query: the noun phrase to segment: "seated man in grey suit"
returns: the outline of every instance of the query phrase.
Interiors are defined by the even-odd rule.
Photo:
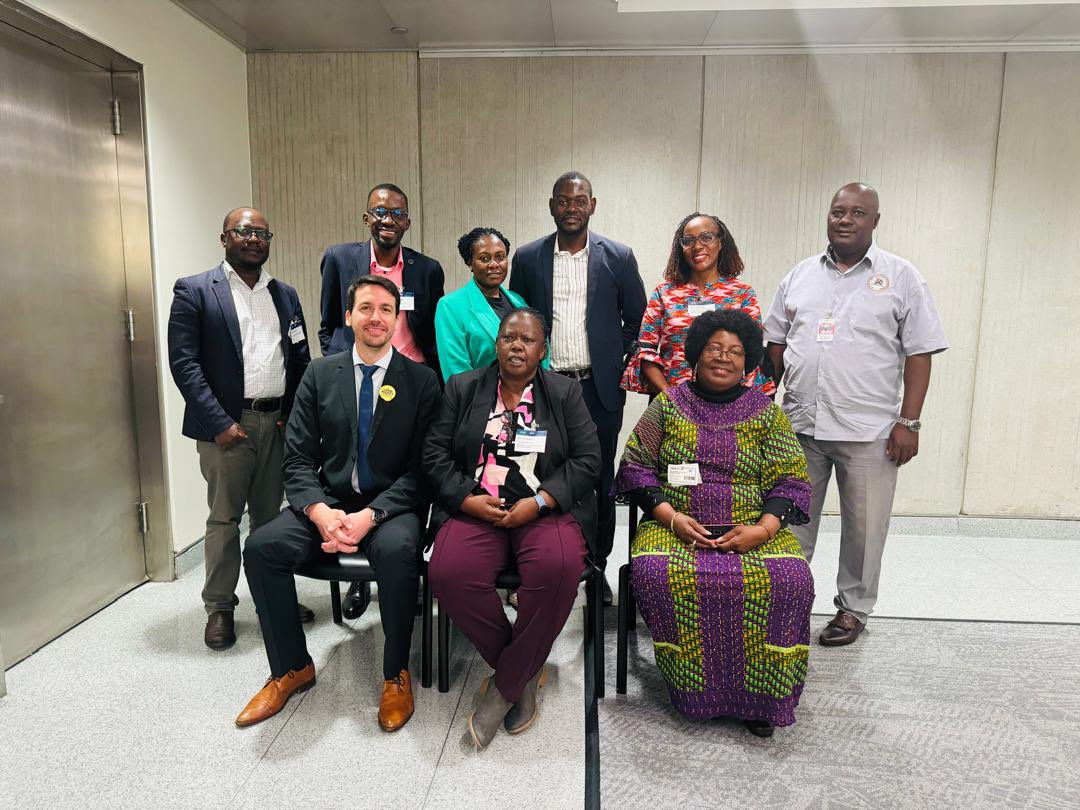
[[[279,712],[292,694],[315,685],[315,670],[297,614],[294,572],[303,562],[328,555],[365,553],[374,570],[380,596],[380,616],[384,633],[383,670],[384,681],[378,719],[384,731],[397,731],[412,717],[414,706],[408,663],[419,577],[419,549],[431,495],[419,468],[423,438],[439,404],[440,387],[436,372],[403,356],[390,343],[401,306],[397,285],[379,275],[367,275],[354,282],[348,290],[346,321],[355,338],[350,349],[314,360],[299,385],[286,433],[283,469],[289,507],[249,537],[244,553],[245,571],[258,614],[271,671],[270,678],[236,719],[237,726],[250,726]]]

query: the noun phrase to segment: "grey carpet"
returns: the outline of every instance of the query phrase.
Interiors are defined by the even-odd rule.
[[[608,694],[599,707],[602,804],[609,808],[791,808],[1080,808],[1080,627],[874,619],[858,643],[841,649],[812,645],[809,674],[794,726],[777,730],[773,739],[754,738],[735,720],[687,721],[672,709],[654,660],[648,631],[641,620],[630,638],[628,694],[615,695],[615,611],[610,610],[607,637]],[[814,639],[826,618],[813,617]]]

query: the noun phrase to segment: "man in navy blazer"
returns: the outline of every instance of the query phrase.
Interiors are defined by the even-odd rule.
[[[615,510],[611,491],[625,396],[620,384],[627,357],[636,341],[647,299],[635,257],[630,247],[589,231],[588,223],[597,206],[590,181],[579,172],[569,172],[557,178],[548,204],[557,232],[519,248],[513,258],[509,288],[548,318],[551,369],[581,382],[583,397],[596,425],[601,445],[601,471],[596,490],[598,510],[597,550],[600,561],[606,560],[614,544]],[[605,604],[611,604],[611,593],[605,582]]]
[[[305,324],[296,289],[267,275],[261,268],[268,258],[272,236],[264,216],[252,208],[239,208],[227,214],[220,237],[226,259],[212,270],[176,281],[168,329],[169,358],[173,377],[186,403],[182,434],[197,441],[201,471],[208,485],[209,514],[204,542],[205,580],[202,596],[208,617],[203,641],[212,649],[226,649],[234,643],[233,610],[238,601],[235,592],[241,568],[239,525],[246,505],[252,530],[277,516],[283,497],[282,470],[283,430],[299,382],[310,361]],[[301,617],[310,622],[314,614],[301,605]]]

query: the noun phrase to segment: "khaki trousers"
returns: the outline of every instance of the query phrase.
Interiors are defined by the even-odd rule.
[[[214,442],[197,441],[201,473],[208,484],[209,514],[204,542],[205,580],[202,596],[207,613],[215,611],[232,611],[238,602],[235,592],[241,569],[240,522],[246,505],[249,513],[251,532],[278,515],[283,499],[282,471],[283,437],[277,423],[281,418],[281,411],[261,412],[243,410],[240,423],[249,437],[225,451]]]
[[[865,623],[877,600],[882,557],[890,521],[898,468],[885,454],[886,440],[856,442],[817,440],[801,433],[797,437],[807,460],[808,472],[813,490],[809,524],[791,527],[808,561],[812,560],[827,488],[834,469],[840,498],[841,533],[837,591],[834,601],[836,608],[853,614]]]

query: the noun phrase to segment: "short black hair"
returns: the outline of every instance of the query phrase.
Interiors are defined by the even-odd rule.
[[[575,181],[582,181],[588,188],[590,197],[594,196],[591,181],[580,172],[572,170],[564,173],[557,178],[552,188],[552,199],[556,196],[559,188],[565,183]]]
[[[395,312],[400,312],[400,292],[397,285],[384,276],[373,274],[368,274],[351,283],[347,291],[347,308],[350,312],[353,307],[356,293],[361,288],[365,286],[377,286],[382,288],[388,292],[393,296],[395,303]]]
[[[509,318],[519,315],[525,315],[533,318],[540,324],[541,332],[545,337],[545,343],[547,332],[547,321],[543,314],[537,309],[530,307],[519,307],[510,310],[504,314],[500,319],[499,332],[501,332],[504,325]]]
[[[745,373],[751,372],[760,366],[764,352],[763,339],[763,330],[753,318],[741,310],[722,309],[708,312],[696,317],[686,333],[685,344],[685,357],[691,370],[696,367],[705,346],[716,331],[721,330],[729,332],[737,336],[742,343],[745,354]]]
[[[510,241],[499,231],[492,227],[477,227],[460,237],[457,244],[458,250],[466,265],[471,265],[472,254],[475,243],[481,238],[485,236],[495,236],[502,242],[507,252],[510,250]]]
[[[733,237],[726,225],[715,215],[695,211],[683,218],[677,226],[672,242],[668,261],[664,273],[664,280],[674,284],[686,283],[691,279],[692,273],[679,240],[683,237],[686,225],[692,220],[698,217],[711,219],[715,225],[721,241],[721,249],[718,258],[718,274],[724,278],[736,278],[743,272],[744,265]]]
[[[383,190],[399,194],[405,201],[406,210],[408,207],[408,198],[404,191],[396,185],[392,183],[379,183],[372,188],[369,192],[366,199],[369,201],[371,197],[376,191]]]

